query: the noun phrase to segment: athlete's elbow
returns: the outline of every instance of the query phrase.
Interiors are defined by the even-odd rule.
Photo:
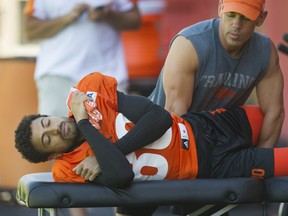
[[[133,181],[134,177],[134,174],[132,170],[130,171],[132,172],[126,173],[124,176],[123,174],[120,176],[109,178],[109,180],[106,180],[105,185],[106,186],[117,189],[120,189],[128,187]]]
[[[172,117],[170,112],[169,114],[169,112],[165,110],[163,113],[161,121],[163,122],[163,126],[164,124],[167,130],[168,129],[173,125],[173,122]]]
[[[117,188],[125,188],[129,186],[133,181],[134,177],[134,175],[133,171],[128,175],[124,177],[126,178],[124,178],[119,182],[121,183],[117,185]]]
[[[155,110],[156,108],[155,114],[155,118],[158,118],[163,124],[164,127],[165,125],[167,129],[171,127],[173,123],[171,115],[168,111],[164,109],[159,106],[155,105]]]

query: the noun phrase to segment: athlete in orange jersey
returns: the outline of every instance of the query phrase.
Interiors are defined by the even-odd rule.
[[[246,106],[233,109],[219,109],[212,112],[189,113],[180,118],[173,116],[144,97],[138,96],[126,95],[116,90],[117,83],[115,79],[98,73],[92,73],[81,80],[66,102],[70,110],[68,118],[64,118],[41,115],[32,115],[24,117],[16,130],[16,147],[27,160],[35,163],[52,159],[56,159],[52,170],[55,181],[70,182],[84,182],[89,179],[109,186],[118,188],[127,186],[131,181],[148,180],[179,179],[241,177],[247,176],[268,177],[275,175],[288,175],[288,166],[282,166],[283,156],[288,153],[288,148],[274,149],[261,149],[254,146],[257,142],[264,117],[258,107],[250,107]],[[86,158],[95,155],[102,173],[94,179],[87,178],[82,172],[80,176],[72,170]]]

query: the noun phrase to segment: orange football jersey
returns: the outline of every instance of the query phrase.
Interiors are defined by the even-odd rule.
[[[130,163],[135,174],[134,181],[147,180],[178,179],[193,179],[197,176],[198,168],[197,156],[194,136],[191,127],[187,121],[177,117],[173,117],[173,124],[160,139],[138,150],[127,155],[126,156]],[[117,101],[117,81],[113,78],[95,72],[83,78],[76,87],[80,91],[84,92],[95,100],[96,108],[101,114],[101,120],[94,123],[100,126],[98,130],[108,139],[112,142],[116,141],[126,134],[133,125],[123,114],[118,112]],[[86,182],[83,178],[75,174],[72,170],[75,166],[88,156],[94,155],[89,145],[86,142],[73,151],[65,154],[60,158],[55,160],[52,171],[55,181],[68,182]],[[90,122],[93,124],[93,119],[89,118]],[[73,113],[69,113],[70,118]]]

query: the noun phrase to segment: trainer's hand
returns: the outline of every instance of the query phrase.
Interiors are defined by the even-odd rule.
[[[70,105],[70,109],[77,123],[82,119],[87,119],[88,117],[88,115],[84,105],[84,102],[87,100],[93,100],[84,93],[79,91],[74,91],[72,95]]]
[[[96,156],[89,156],[87,157],[72,170],[76,173],[76,174],[81,176],[82,177],[86,180],[89,181],[93,181],[101,172],[99,165],[95,157]]]

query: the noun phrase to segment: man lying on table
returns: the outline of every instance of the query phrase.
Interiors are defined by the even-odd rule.
[[[43,115],[29,115],[24,117],[19,124],[15,132],[16,147],[26,160],[36,163],[54,159],[52,173],[56,182],[97,182],[113,188],[122,188],[128,186],[132,181],[174,179],[219,178],[255,176],[261,178],[275,176],[288,175],[288,167],[286,157],[288,153],[288,148],[255,148],[259,136],[263,117],[260,109],[255,106],[244,106],[232,109],[219,109],[214,111],[198,112],[183,115],[181,118],[171,115],[164,109],[154,104],[148,99],[142,96],[126,95],[116,90],[117,83],[115,79],[96,72],[83,78],[69,95],[67,103],[70,110],[68,118]]]

